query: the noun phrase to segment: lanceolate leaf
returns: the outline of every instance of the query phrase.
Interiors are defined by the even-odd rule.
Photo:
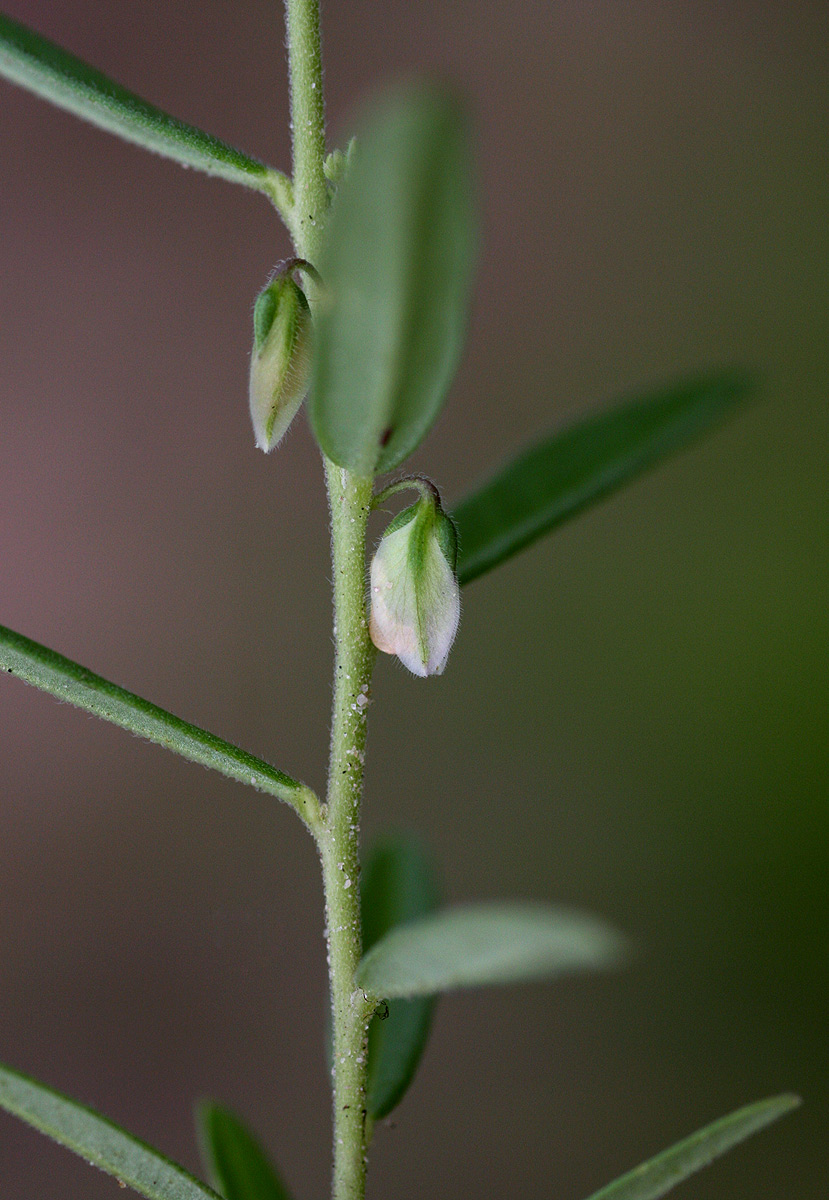
[[[7,16],[0,14],[0,75],[86,120],[123,138],[184,164],[270,194],[279,202],[278,193],[283,191],[288,182],[260,162],[199,129],[178,120],[140,98],[64,49]]]
[[[42,690],[175,752],[181,756],[276,797],[294,806],[306,823],[314,823],[316,807],[315,798],[307,787],[258,758],[106,680],[74,662],[8,628],[0,626],[0,671],[16,676]]]
[[[333,461],[363,477],[393,469],[415,449],[439,414],[456,367],[465,329],[474,240],[474,223],[466,122],[456,99],[435,87],[413,86],[394,90],[375,107],[359,136],[353,162],[337,194],[320,266],[325,291],[319,305],[310,416],[319,444]]]
[[[559,525],[701,435],[729,413],[750,391],[750,382],[742,375],[731,373],[692,378],[657,393],[597,413],[528,448],[485,485],[451,509],[459,533],[459,582],[467,584]]]
[[[801,1102],[797,1096],[785,1094],[749,1105],[703,1128],[664,1152],[646,1162],[593,1195],[589,1200],[657,1200],[695,1172],[708,1165],[733,1147],[798,1106]]]
[[[210,1101],[200,1104],[198,1111],[198,1122],[203,1156],[214,1186],[226,1200],[290,1200],[290,1194],[254,1136],[232,1112]]]
[[[364,956],[356,972],[357,985],[379,997],[406,997],[430,995],[458,988],[548,978],[581,970],[600,969],[616,965],[622,958],[624,946],[620,935],[588,915],[539,904],[505,903],[450,908],[391,930]]]
[[[418,840],[406,835],[388,836],[373,846],[363,870],[361,881],[364,945],[366,951],[393,928],[433,911],[438,904],[438,892],[433,864]],[[376,1120],[383,1118],[399,1103],[413,1079],[429,1034],[434,1003],[432,998],[394,999],[389,1002],[386,1019],[373,1018],[369,1033],[367,1107],[370,1115]]]
[[[27,1077],[0,1066],[0,1106],[111,1175],[149,1200],[218,1200],[216,1193],[180,1166],[93,1111]]]

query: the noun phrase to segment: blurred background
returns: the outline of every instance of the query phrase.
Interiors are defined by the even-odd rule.
[[[353,105],[389,76],[430,71],[467,94],[478,131],[483,240],[469,347],[444,416],[411,464],[439,482],[448,505],[527,441],[594,406],[700,368],[747,364],[763,378],[761,400],[704,442],[467,589],[461,631],[444,677],[418,681],[389,659],[378,662],[371,720],[366,829],[416,828],[440,858],[447,898],[545,897],[603,914],[634,938],[637,956],[622,974],[446,997],[418,1081],[371,1148],[370,1197],[579,1199],[671,1142],[743,1103],[791,1088],[806,1106],[684,1187],[697,1200],[758,1196],[825,1197],[829,1167],[827,618],[829,576],[826,52],[829,12],[822,2],[611,2],[330,0],[324,6],[326,83],[333,144],[345,142]],[[302,417],[275,456],[256,453],[245,404],[253,298],[290,244],[263,198],[130,148],[3,83],[0,107],[0,620],[320,787],[324,778],[331,658],[327,529],[318,454]],[[322,1042],[325,990],[321,892],[313,844],[289,810],[5,678],[0,683],[0,1059],[81,1098],[196,1170],[191,1103],[206,1094],[233,1105],[266,1140],[299,1200],[327,1194],[329,1105]],[[168,110],[285,169],[289,163],[286,67],[280,5],[273,0],[4,0],[4,8]],[[111,1198],[116,1183],[1,1116],[2,1196]]]

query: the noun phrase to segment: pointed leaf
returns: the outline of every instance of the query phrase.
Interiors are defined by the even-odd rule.
[[[320,264],[325,293],[319,306],[310,415],[317,439],[328,457],[362,477],[390,470],[407,458],[426,434],[440,411],[457,365],[465,330],[474,241],[472,191],[465,117],[455,99],[438,88],[420,85],[397,89],[378,102],[360,134],[348,176],[339,187]]]
[[[138,735],[173,751],[181,756],[276,797],[292,805],[307,824],[315,823],[316,799],[307,787],[268,764],[220,738],[181,719],[93,673],[76,663],[8,628],[0,625],[0,670]]]
[[[371,848],[361,879],[364,944],[366,952],[391,929],[433,911],[439,901],[433,863],[418,840],[406,835],[385,837]],[[427,1041],[433,1013],[433,998],[391,999],[385,1020],[374,1017],[369,1030],[367,1109],[374,1120],[382,1119],[399,1103],[412,1081]]]
[[[615,965],[622,959],[623,941],[619,935],[591,916],[540,904],[500,903],[443,909],[435,914],[392,930],[365,955],[355,973],[356,984],[380,998],[423,996],[462,987],[518,982],[546,978],[586,969],[599,969]]]
[[[198,1106],[197,1116],[203,1159],[209,1171],[214,1187],[227,1200],[290,1200],[290,1194],[255,1137],[232,1112],[210,1101],[206,1101]]]
[[[586,418],[524,451],[482,488],[460,502],[451,512],[459,533],[458,577],[464,585],[513,555],[560,524],[700,436],[730,413],[751,389],[746,377],[732,373],[690,379],[647,397],[632,400]]]
[[[117,1179],[150,1200],[218,1200],[216,1193],[177,1164],[90,1109],[6,1067],[0,1067],[0,1106]]]
[[[7,16],[0,14],[0,75],[82,118],[127,140],[183,164],[268,193],[282,189],[287,182],[260,162],[212,136],[171,116],[140,98],[56,44]]]
[[[661,1154],[649,1160],[593,1195],[589,1200],[657,1200],[695,1172],[708,1165],[740,1142],[757,1132],[798,1106],[801,1100],[796,1096],[783,1094],[745,1107],[698,1131]]]

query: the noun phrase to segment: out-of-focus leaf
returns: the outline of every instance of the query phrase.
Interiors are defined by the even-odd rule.
[[[198,1106],[197,1120],[203,1159],[215,1188],[227,1200],[290,1200],[290,1194],[255,1137],[237,1117],[227,1109],[211,1101],[204,1101]]]
[[[439,902],[434,865],[419,841],[408,835],[387,836],[373,846],[367,858],[361,881],[364,945],[366,951],[393,928],[433,911]],[[395,999],[389,1001],[387,1018],[374,1017],[369,1032],[367,1106],[369,1114],[376,1120],[383,1118],[399,1103],[412,1081],[427,1041],[435,1002],[429,997],[409,1000]]]
[[[459,357],[465,329],[474,240],[474,222],[466,123],[456,99],[434,86],[412,85],[391,91],[376,104],[359,135],[353,161],[337,195],[319,265],[325,289],[318,305],[310,417],[318,441],[328,457],[362,477],[390,470],[407,458],[426,434],[441,409]]]
[[[0,1067],[0,1106],[117,1179],[149,1200],[219,1200],[216,1193],[180,1166],[92,1110],[41,1084],[6,1067]]]
[[[528,448],[486,484],[451,509],[459,534],[458,577],[462,584],[468,583],[513,555],[560,524],[700,436],[728,414],[749,394],[752,385],[745,375],[730,373],[692,378],[643,398],[636,398],[586,418]]]
[[[406,997],[430,995],[456,988],[542,979],[583,970],[600,969],[616,965],[622,958],[624,945],[622,937],[592,916],[539,904],[505,903],[464,906],[440,910],[432,915],[391,930],[364,956],[356,972],[357,985],[379,997]]]
[[[801,1103],[797,1096],[785,1094],[749,1105],[703,1128],[664,1152],[649,1160],[593,1195],[589,1200],[657,1200],[694,1173],[709,1164],[739,1143],[789,1112]]]

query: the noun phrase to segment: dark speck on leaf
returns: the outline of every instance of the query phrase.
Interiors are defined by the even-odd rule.
[[[388,443],[392,435],[393,431],[393,427],[388,427],[383,433],[380,438],[380,446],[385,447]]]

